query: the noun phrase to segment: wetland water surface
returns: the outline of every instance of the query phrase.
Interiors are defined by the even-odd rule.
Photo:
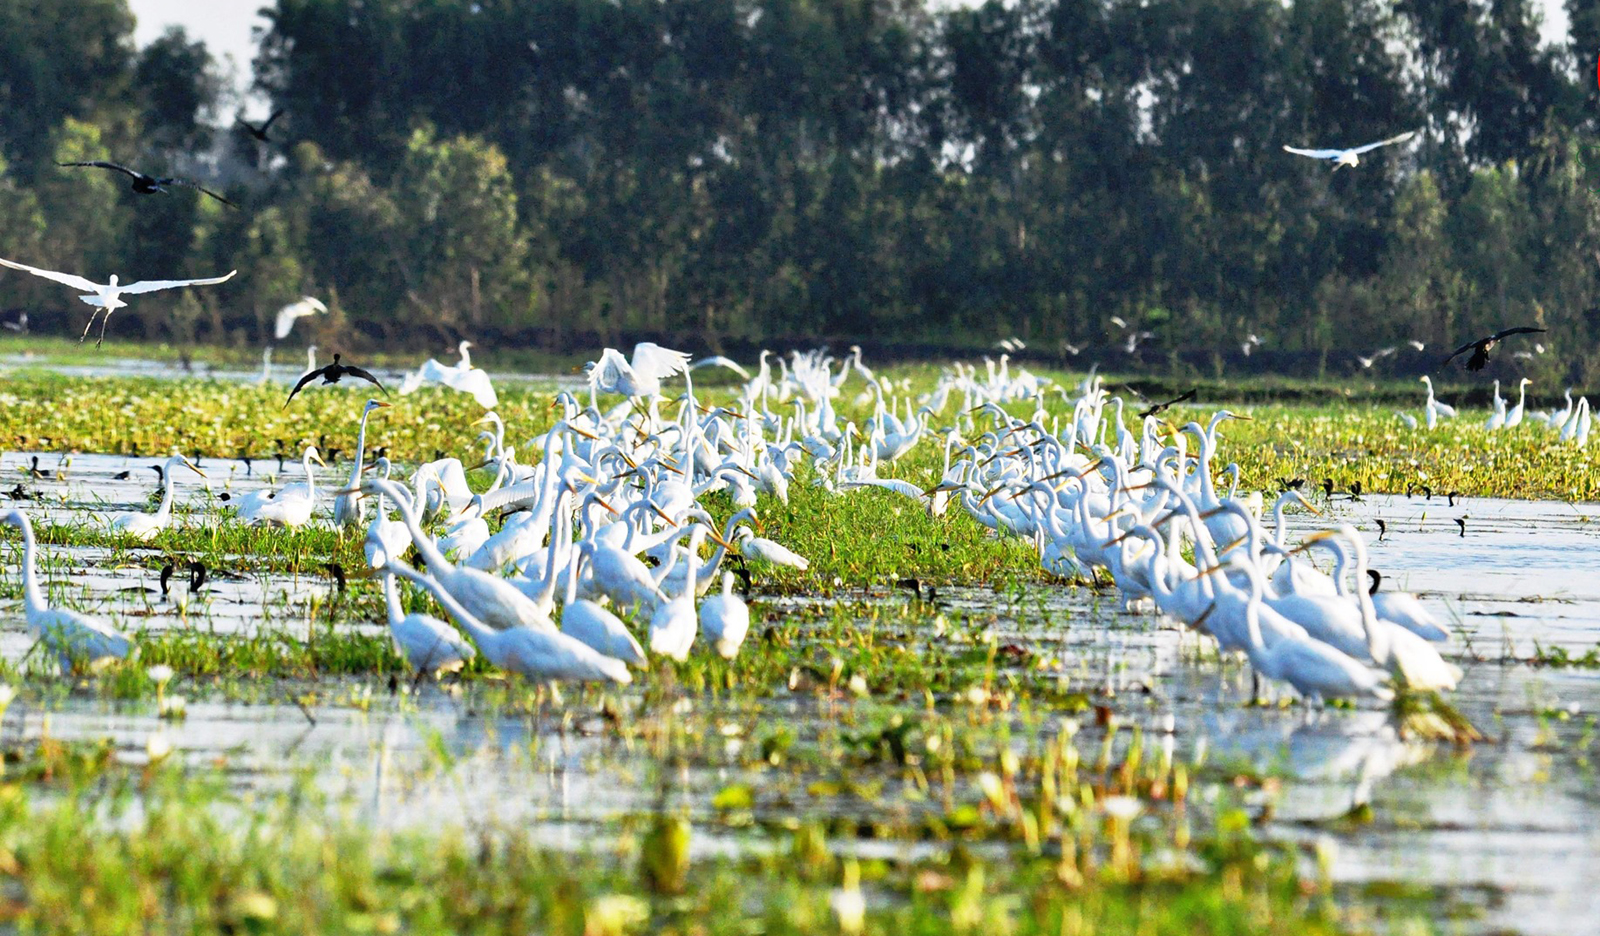
[[[927,640],[988,640],[1041,657],[1065,688],[1114,713],[1098,720],[1078,706],[1031,715],[998,714],[1018,749],[1028,732],[1077,730],[1085,742],[1127,744],[1134,726],[1152,750],[1217,773],[1264,778],[1238,794],[1267,834],[1331,857],[1332,880],[1369,897],[1437,891],[1468,931],[1576,933],[1599,914],[1600,831],[1591,763],[1600,680],[1594,667],[1544,665],[1556,654],[1581,659],[1600,643],[1600,583],[1585,567],[1600,541],[1598,505],[1468,499],[1450,508],[1442,498],[1368,496],[1363,502],[1336,501],[1331,512],[1371,532],[1382,517],[1388,533],[1372,545],[1372,561],[1397,586],[1413,591],[1455,632],[1448,653],[1467,673],[1453,701],[1487,738],[1469,750],[1399,738],[1387,712],[1250,706],[1247,672],[1152,617],[1124,613],[1108,593],[1067,587],[943,588],[911,609]],[[3,723],[7,740],[109,738],[123,757],[136,762],[158,732],[192,765],[219,765],[239,789],[281,789],[303,774],[374,824],[408,829],[510,821],[548,844],[580,848],[617,819],[669,805],[718,831],[694,839],[699,851],[773,848],[768,829],[794,818],[862,822],[894,815],[910,828],[940,808],[890,769],[858,764],[850,781],[874,790],[818,794],[840,778],[821,765],[777,772],[756,752],[781,728],[800,740],[839,736],[840,722],[857,725],[921,705],[819,692],[814,675],[755,702],[680,690],[677,703],[646,709],[640,687],[621,693],[619,718],[677,719],[685,732],[711,740],[687,756],[670,757],[608,731],[583,692],[530,718],[479,712],[449,685],[396,696],[379,680],[325,680],[249,701],[197,699],[182,722],[159,721],[151,707],[74,694],[42,705],[13,705]],[[164,599],[155,585],[161,549],[52,546],[46,573],[51,591],[128,629],[310,634],[335,597],[331,579],[321,572],[274,573],[249,565],[216,570],[202,595],[186,599],[182,574]],[[146,457],[41,454],[40,468],[66,474],[36,479],[28,474],[33,452],[0,457],[0,477],[22,484],[36,518],[67,527],[100,512],[148,508],[157,483]],[[179,477],[177,524],[205,531],[224,488],[239,494],[277,475],[275,461],[204,460],[208,479]],[[869,627],[875,611],[913,602],[907,591],[886,586],[816,598],[771,596],[755,609],[768,621],[845,611]],[[0,609],[0,654],[17,661],[31,646],[12,579]],[[912,836],[837,841],[843,853],[904,855],[932,847]],[[382,633],[370,600],[337,624],[344,631]],[[717,799],[732,787],[753,791],[738,820]],[[317,473],[318,486],[342,484],[347,464]],[[960,626],[943,633],[947,620],[979,621],[981,635]],[[1298,534],[1323,525],[1303,515],[1293,519]],[[316,700],[309,705],[287,702],[301,688]],[[277,483],[299,477],[291,462]]]

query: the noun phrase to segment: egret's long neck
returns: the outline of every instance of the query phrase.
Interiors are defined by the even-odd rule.
[[[387,567],[427,589],[444,610],[468,631],[475,641],[485,647],[495,642],[500,635],[485,625],[470,613],[433,577],[396,562],[391,562]]]
[[[309,450],[303,458],[303,466],[306,476],[307,490],[309,498],[314,502],[315,498],[314,474]]]
[[[155,513],[155,517],[164,519],[170,516],[174,497],[174,477],[175,467],[169,462],[163,474],[163,496]]]
[[[384,596],[390,625],[394,625],[404,618],[404,612],[400,602],[397,585],[394,574],[386,572],[383,577]]]
[[[25,608],[32,613],[42,612],[47,608],[38,583],[36,568],[36,542],[31,522],[25,521],[21,527],[24,548],[23,567],[23,583]]]
[[[1357,538],[1352,537],[1356,570],[1356,597],[1360,610],[1369,652],[1373,660],[1380,665],[1386,664],[1390,657],[1391,643],[1389,636],[1382,623],[1377,620],[1374,604],[1366,588],[1362,587],[1367,579],[1368,558],[1364,544]]]
[[[422,530],[415,509],[402,498],[390,496],[413,538],[414,543],[429,569],[453,570],[454,566],[438,549],[433,540]]]
[[[368,420],[371,410],[367,409],[363,414],[360,423],[356,448],[356,453],[351,474],[347,486],[353,488],[359,485],[363,468],[364,456],[365,436]]]

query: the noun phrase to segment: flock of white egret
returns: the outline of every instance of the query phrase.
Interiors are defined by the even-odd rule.
[[[1585,396],[1575,402],[1570,387],[1564,392],[1565,407],[1544,411],[1526,408],[1526,389],[1532,382],[1528,377],[1519,380],[1517,402],[1508,408],[1508,400],[1501,396],[1500,380],[1495,379],[1491,414],[1484,423],[1484,429],[1491,432],[1512,429],[1527,423],[1537,423],[1556,433],[1559,442],[1572,444],[1579,448],[1586,447],[1591,429],[1590,406]],[[1454,407],[1436,398],[1430,376],[1424,375],[1419,379],[1427,385],[1427,395],[1423,410],[1423,421],[1428,429],[1436,429],[1441,420],[1457,418],[1458,413]],[[1409,413],[1399,412],[1398,416],[1410,428],[1418,428],[1418,420]]]
[[[331,495],[331,524],[363,536],[372,572],[383,577],[390,629],[398,647],[417,671],[449,671],[481,651],[490,664],[532,679],[626,683],[653,655],[684,661],[699,641],[726,659],[739,653],[751,616],[725,564],[730,555],[806,569],[808,560],[757,533],[755,509],[762,494],[784,501],[798,476],[838,494],[875,486],[909,498],[935,516],[954,506],[999,534],[1026,538],[1046,570],[1065,579],[1114,581],[1129,609],[1146,609],[1214,638],[1221,651],[1247,656],[1257,672],[1312,698],[1388,698],[1396,686],[1451,690],[1461,674],[1434,647],[1448,635],[1410,595],[1367,592],[1367,551],[1360,532],[1345,525],[1291,547],[1285,540],[1284,510],[1304,498],[1294,490],[1277,499],[1270,533],[1261,526],[1261,496],[1239,497],[1237,468],[1226,494],[1213,464],[1221,424],[1236,415],[1225,410],[1174,433],[1154,414],[1127,428],[1124,401],[1107,393],[1094,375],[1072,390],[994,360],[982,371],[957,363],[921,398],[864,366],[858,348],[840,362],[822,352],[765,354],[728,406],[706,406],[695,394],[690,356],[645,342],[628,358],[609,348],[589,369],[589,400],[558,393],[559,419],[534,443],[543,456],[528,466],[505,444],[506,426],[492,410],[479,421],[493,483],[474,493],[459,458],[422,463],[402,485],[386,456],[366,463],[366,424],[388,404],[369,399],[361,411],[357,453],[345,487],[331,492],[315,484],[316,448],[303,450],[304,481],[231,499],[230,507],[243,522],[294,528],[317,521]],[[125,656],[135,643],[105,622],[45,604],[36,580],[36,548],[27,515],[15,510],[0,519],[24,531],[24,597],[29,624],[66,666]],[[160,508],[106,518],[110,530],[147,540],[170,523],[174,474],[196,466],[178,454],[166,463]],[[877,472],[923,443],[943,445],[941,478],[926,490]],[[395,579],[406,578],[431,594],[455,625],[403,610]],[[462,349],[461,365],[424,367],[419,377],[478,394],[458,378],[476,373]],[[857,402],[873,413],[858,426],[834,409],[853,371],[862,379]],[[726,490],[737,512],[719,527],[703,498]],[[1335,574],[1326,576],[1299,554],[1313,546],[1335,553]],[[685,383],[675,414],[662,393],[664,381]],[[1071,403],[1069,417],[1046,411],[1052,395]],[[1031,417],[1012,417],[1002,405],[1031,402]],[[410,567],[401,556],[414,547],[426,571]],[[948,428],[932,428],[954,404]],[[603,407],[602,394],[623,399]]]

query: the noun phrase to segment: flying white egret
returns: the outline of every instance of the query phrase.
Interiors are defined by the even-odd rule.
[[[88,292],[79,299],[105,313],[97,346],[103,341],[106,325],[112,312],[128,304],[119,297],[181,287],[218,284],[232,278],[238,271],[232,271],[224,276],[189,280],[162,280],[142,281],[121,285],[117,275],[112,275],[107,284],[98,284],[80,276],[41,269],[0,258],[0,265],[22,271],[78,289]],[[87,323],[80,341],[85,338],[99,312],[95,311]]]
[[[632,398],[659,396],[661,380],[686,370],[690,362],[689,354],[664,348],[648,341],[635,345],[631,363],[613,348],[604,349],[599,361],[588,364],[586,370],[592,389],[601,392],[613,392]]]
[[[127,658],[133,646],[131,639],[108,624],[68,609],[53,609],[48,606],[39,587],[36,571],[36,543],[30,519],[23,511],[13,510],[0,516],[0,523],[17,527],[21,532],[24,546],[22,564],[23,594],[26,620],[30,629],[37,634],[47,649],[56,655],[64,672],[69,672],[77,665],[94,666],[110,660]]]
[[[1317,159],[1329,160],[1333,162],[1335,171],[1342,166],[1358,167],[1360,155],[1384,146],[1409,140],[1417,134],[1414,129],[1387,139],[1357,147],[1345,149],[1303,149],[1284,145],[1284,150],[1291,153]]]
[[[430,357],[416,372],[406,374],[399,388],[400,395],[407,395],[419,389],[424,383],[433,382],[470,395],[485,409],[491,409],[498,405],[498,397],[487,373],[471,364],[468,350],[473,344],[469,341],[462,340],[457,347],[461,358],[457,365],[446,367]]]
[[[383,569],[383,587],[389,627],[394,643],[414,671],[434,673],[461,669],[467,661],[476,656],[476,651],[454,628],[432,616],[415,612],[406,614],[402,608],[393,570]]]
[[[166,461],[163,471],[163,495],[157,510],[152,513],[133,511],[118,513],[106,518],[108,529],[112,534],[122,533],[141,541],[149,541],[170,524],[174,492],[174,474],[176,468],[186,466],[205,478],[204,473],[183,455],[175,454]]]
[[[326,306],[319,300],[310,296],[305,296],[297,301],[284,306],[276,313],[274,333],[277,340],[285,339],[290,333],[295,322],[300,318],[328,311]]]

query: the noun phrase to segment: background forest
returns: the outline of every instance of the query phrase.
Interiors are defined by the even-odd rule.
[[[559,351],[652,336],[698,350],[861,340],[888,351],[976,349],[1018,335],[1034,354],[1094,358],[1339,373],[1361,370],[1354,356],[1397,345],[1373,372],[1413,370],[1449,341],[1518,322],[1548,325],[1550,352],[1517,368],[1553,381],[1592,382],[1600,320],[1600,151],[1594,140],[1600,0],[1570,0],[1571,44],[1542,49],[1529,0],[1027,0],[953,9],[900,0],[277,0],[257,52],[257,87],[283,112],[265,145],[234,124],[233,101],[207,49],[176,31],[137,51],[125,0],[0,0],[0,257],[96,277],[167,278],[241,271],[227,286],[146,297],[118,315],[113,335],[260,346],[278,307],[306,292],[325,298],[342,346],[435,347],[456,336]],[[58,285],[10,272],[0,277],[0,307],[31,310],[35,328],[75,334],[84,310]],[[139,197],[109,172],[57,169],[52,162],[101,157],[222,187],[240,211],[189,192]],[[1420,137],[1338,173],[1280,147],[1354,145],[1415,128]],[[1152,333],[1129,353],[1128,334]]]

